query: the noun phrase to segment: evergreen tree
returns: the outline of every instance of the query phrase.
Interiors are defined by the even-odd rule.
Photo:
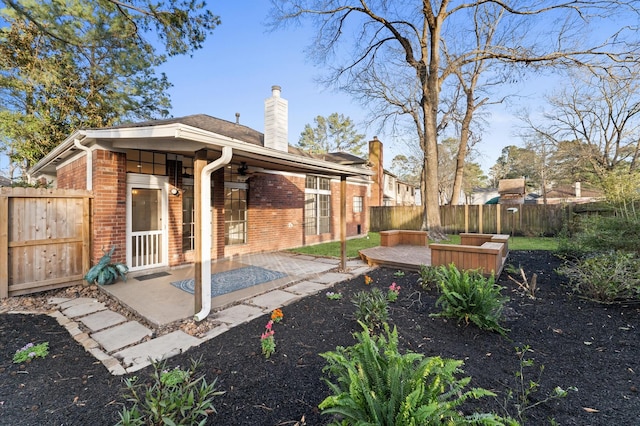
[[[207,11],[195,17],[190,14],[204,6],[187,2],[169,2],[175,7],[167,12],[161,11],[168,6],[149,2],[125,2],[76,0],[32,2],[4,0],[5,9],[0,9],[2,24],[0,28],[0,146],[23,171],[44,156],[76,128],[96,128],[118,124],[127,121],[168,117],[170,102],[166,92],[170,85],[165,75],[156,73],[156,68],[166,60],[166,55],[182,53],[199,48],[205,34],[219,22]],[[157,35],[165,44],[165,55],[142,37],[155,27]],[[192,27],[206,19],[211,19],[199,28]],[[180,16],[179,6],[184,13]]]
[[[314,119],[315,127],[307,124],[300,136],[298,147],[305,151],[313,153],[347,152],[360,157],[364,156],[363,149],[366,143],[365,135],[357,133],[355,126],[349,117],[345,117],[343,114],[333,113],[327,117],[318,116]]]

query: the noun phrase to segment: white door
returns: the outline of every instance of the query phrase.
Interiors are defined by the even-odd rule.
[[[135,175],[129,174],[127,186],[127,209],[128,213],[127,230],[127,263],[131,271],[163,266],[167,266],[167,242],[168,242],[166,221],[167,215],[167,194],[165,178],[149,175]]]

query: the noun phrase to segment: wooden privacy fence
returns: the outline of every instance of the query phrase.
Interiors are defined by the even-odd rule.
[[[83,276],[90,266],[90,193],[86,191],[24,188],[0,188],[0,298],[37,292],[72,285],[82,281]]]
[[[440,212],[442,225],[446,233],[455,234],[463,232],[492,233],[501,233],[515,235],[537,236],[544,235],[556,235],[571,218],[573,211],[572,205],[533,205],[526,204],[522,205],[476,205],[440,206]],[[420,230],[423,210],[422,206],[399,206],[395,207],[370,207],[370,227],[372,231],[377,232],[384,230],[399,229]]]

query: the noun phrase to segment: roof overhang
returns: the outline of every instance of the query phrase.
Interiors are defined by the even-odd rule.
[[[74,141],[79,140],[85,146],[98,146],[105,149],[120,150],[131,149],[150,150],[192,156],[195,152],[203,149],[214,152],[221,152],[223,147],[232,147],[234,161],[244,161],[254,167],[298,173],[313,173],[332,176],[370,176],[374,173],[367,168],[355,167],[289,153],[257,145],[180,123],[143,127],[134,127],[112,128],[76,131],[31,168],[28,173],[32,176],[43,174],[54,175],[58,164],[77,154],[77,150],[74,146]]]

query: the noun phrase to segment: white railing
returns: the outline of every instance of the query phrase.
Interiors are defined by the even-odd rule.
[[[146,268],[155,266],[159,266],[163,264],[162,253],[162,230],[154,230],[150,231],[132,232],[131,236],[132,240],[132,260],[131,269],[142,268]]]

